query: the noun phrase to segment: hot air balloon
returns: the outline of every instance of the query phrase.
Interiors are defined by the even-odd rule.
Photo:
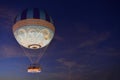
[[[39,66],[39,60],[40,60],[42,56],[45,52],[47,48],[54,36],[55,29],[52,19],[47,13],[45,10],[41,10],[37,8],[33,8],[29,9],[26,9],[21,13],[17,15],[14,21],[13,29],[13,33],[16,40],[19,44],[23,50],[24,52],[31,62],[31,64],[28,68],[28,72],[37,73],[37,72],[41,72],[41,66]]]

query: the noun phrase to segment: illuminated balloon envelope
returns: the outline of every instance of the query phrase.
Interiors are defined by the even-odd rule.
[[[40,58],[41,58],[45,51],[47,47],[53,38],[55,30],[55,28],[53,24],[52,18],[43,10],[39,10],[38,8],[33,8],[31,9],[27,9],[25,10],[20,14],[16,16],[15,21],[13,27],[13,31],[15,38],[19,44],[20,44],[23,49],[25,54],[28,56],[32,63],[33,64],[37,64]]]

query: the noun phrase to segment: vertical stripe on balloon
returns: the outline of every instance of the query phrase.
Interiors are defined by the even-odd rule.
[[[34,8],[33,14],[34,12],[33,18],[39,19],[40,17],[39,13],[39,9],[38,8]]]
[[[28,9],[24,10],[21,16],[21,20],[26,19],[27,15],[27,10]]]
[[[40,19],[46,20],[45,19],[45,12],[42,10],[40,10]]]
[[[18,14],[15,18],[14,23],[15,23],[20,20],[21,20],[21,14]]]
[[[28,9],[27,14],[27,18],[30,19],[28,18],[33,18],[33,9]]]
[[[51,17],[50,15],[50,22],[53,23],[54,23]]]
[[[48,12],[46,12],[45,11],[46,21],[50,22],[50,19],[47,13]]]

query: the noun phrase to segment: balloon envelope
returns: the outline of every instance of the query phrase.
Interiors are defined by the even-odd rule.
[[[51,41],[54,35],[55,28],[54,27],[51,17],[49,16],[48,15],[45,11],[34,8],[35,9],[28,9],[24,11],[19,15],[17,16],[15,20],[15,24],[13,26],[13,32],[16,39],[19,44],[26,48],[33,49],[37,49],[47,46]]]

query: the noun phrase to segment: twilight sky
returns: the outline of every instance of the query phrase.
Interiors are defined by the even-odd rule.
[[[120,11],[119,13],[120,8],[119,1],[115,0],[99,0],[101,1],[95,0],[50,0],[0,0],[0,55],[0,80],[120,80],[120,36]],[[50,45],[44,56],[41,58],[40,63],[43,68],[43,71],[39,74],[31,74],[26,72],[26,70],[30,63],[29,59],[24,55],[24,53],[15,39],[12,32],[12,27],[15,16],[22,11],[27,8],[41,8],[46,9],[50,16],[51,15],[53,19],[55,24],[56,30],[55,36]]]

